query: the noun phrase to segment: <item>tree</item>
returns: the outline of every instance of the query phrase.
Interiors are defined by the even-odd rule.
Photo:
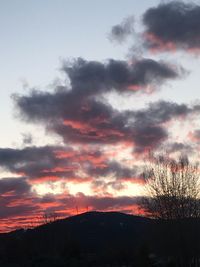
[[[144,177],[146,181],[147,198],[144,205],[148,213],[153,217],[163,219],[172,219],[195,218],[200,218],[200,213],[199,200],[200,192],[199,175],[198,164],[194,164],[190,163],[187,157],[182,156],[177,160],[171,159],[167,156],[151,156],[148,164],[146,164],[144,172]]]

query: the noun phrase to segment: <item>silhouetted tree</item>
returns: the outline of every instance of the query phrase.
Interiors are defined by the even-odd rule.
[[[200,195],[199,174],[198,164],[190,163],[187,157],[180,156],[177,160],[171,159],[167,156],[151,156],[149,162],[146,166],[144,172],[144,177],[147,183],[146,182],[147,197],[144,203],[144,206],[149,214],[153,217],[159,219],[155,221],[154,234],[155,232],[154,238],[153,238],[156,251],[160,256],[171,260],[175,265],[173,266],[188,266],[194,258],[199,259],[200,252],[199,249],[200,245],[199,238],[200,212],[200,203],[199,199]]]
[[[147,198],[144,204],[146,210],[150,213],[152,217],[163,219],[173,219],[192,218],[196,218],[200,217],[200,211],[199,202],[200,190],[199,177],[198,164],[193,164],[189,162],[188,158],[182,156],[177,160],[171,159],[166,156],[151,156],[149,162],[146,166],[144,172],[144,177],[146,181]]]

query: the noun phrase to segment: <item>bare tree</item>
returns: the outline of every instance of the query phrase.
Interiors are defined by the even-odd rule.
[[[144,172],[144,177],[146,181],[146,186],[147,198],[144,204],[147,211],[152,217],[164,219],[172,219],[191,218],[195,218],[200,217],[200,213],[199,200],[200,192],[199,175],[198,164],[193,164],[189,162],[188,158],[182,156],[177,160],[171,159],[166,156],[151,156],[148,164],[146,164]]]

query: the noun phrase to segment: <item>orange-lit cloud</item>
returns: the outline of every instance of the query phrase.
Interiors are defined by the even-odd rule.
[[[112,211],[117,210],[127,212],[134,214],[143,214],[143,210],[139,208],[138,199],[129,197],[117,197],[111,196],[109,197],[87,196],[83,194],[79,194],[75,196],[69,195],[48,195],[41,197],[36,195],[31,198],[25,197],[20,201],[16,199],[8,200],[10,199],[4,199],[7,203],[8,208],[7,208],[10,212],[1,216],[0,225],[0,232],[5,232],[13,230],[19,228],[28,228],[33,227],[44,222],[43,214],[55,214],[57,218],[65,217],[92,210],[107,211]],[[2,212],[2,206],[0,209]],[[19,214],[19,210],[21,211]]]

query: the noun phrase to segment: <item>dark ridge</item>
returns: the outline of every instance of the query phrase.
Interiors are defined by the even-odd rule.
[[[39,226],[33,229],[19,230],[5,234],[0,234],[0,266],[15,266],[14,263],[20,263],[16,266],[73,266],[100,266],[87,264],[93,264],[108,262],[118,257],[116,253],[120,255],[125,253],[127,258],[128,253],[132,257],[133,251],[142,241],[145,237],[147,229],[152,220],[142,217],[115,212],[88,212],[59,220],[54,222]],[[77,265],[70,265],[73,258]]]
[[[54,222],[39,226],[33,229],[19,230],[5,234],[0,234],[0,266],[8,267],[80,267],[85,267],[134,266],[177,266],[166,264],[169,259],[176,259],[189,262],[200,255],[200,230],[199,232],[200,220],[196,219],[192,220],[173,220],[167,221],[155,220],[143,217],[120,213],[121,212],[89,212],[59,220]]]

